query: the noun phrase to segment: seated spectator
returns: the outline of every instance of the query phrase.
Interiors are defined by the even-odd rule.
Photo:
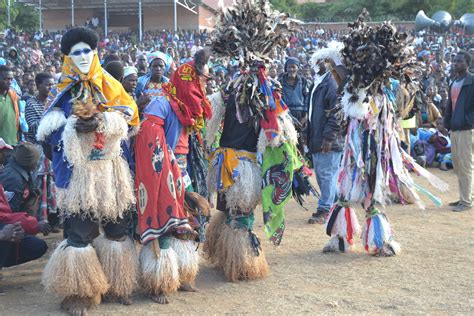
[[[38,259],[45,254],[48,248],[46,242],[34,236],[39,232],[47,233],[49,230],[49,225],[45,222],[39,222],[33,217],[24,212],[12,212],[4,192],[3,187],[0,183],[0,268],[13,266]]]
[[[26,141],[25,143],[21,143],[16,147],[14,156],[9,158],[8,162],[4,168],[0,170],[0,183],[2,183],[4,189],[12,196],[8,199],[11,209],[15,212],[27,212],[30,214],[36,214],[41,193],[41,192],[37,187],[32,173],[36,170],[40,156],[39,152],[35,145]]]
[[[0,183],[0,270],[4,267],[8,267],[20,264],[37,259],[44,255],[47,250],[46,242],[33,236],[42,231],[43,234],[48,234],[50,230],[49,224],[45,221],[38,222],[36,218],[25,212],[19,211],[14,212],[10,206],[9,202],[13,197],[12,192],[5,193],[1,180]],[[0,153],[6,148],[5,144],[0,144]]]
[[[438,99],[437,98],[437,89],[435,85],[429,85],[426,90],[426,95],[422,94],[421,98],[422,102],[420,102],[420,106],[419,111],[420,109],[418,120],[418,126],[428,128],[435,127],[438,119],[442,117],[439,110],[435,103]]]
[[[412,155],[418,163],[424,167],[429,166],[439,165],[442,170],[447,170],[448,166],[452,164],[449,157],[451,147],[449,138],[438,129],[431,128],[429,129],[420,128],[412,130],[411,138],[412,150],[411,148]],[[441,167],[442,163],[444,167]]]

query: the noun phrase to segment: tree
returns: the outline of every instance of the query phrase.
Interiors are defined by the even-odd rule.
[[[319,21],[324,22],[331,21],[335,22],[344,21],[352,21],[357,18],[363,8],[367,8],[373,21],[394,20],[414,20],[416,15],[419,10],[423,10],[430,16],[437,11],[444,10],[452,14],[455,19],[459,18],[465,13],[474,12],[474,1],[470,0],[338,0],[330,3],[305,3],[301,5],[296,5],[290,9],[297,14],[297,17],[308,21]],[[286,1],[284,0],[274,0],[277,1]]]
[[[11,0],[10,13],[11,26],[19,30],[33,31],[39,28],[39,18],[37,10],[34,7],[26,5],[22,3],[15,2],[14,0]],[[7,12],[7,8],[8,0],[0,0],[0,30],[5,29],[8,25]]]

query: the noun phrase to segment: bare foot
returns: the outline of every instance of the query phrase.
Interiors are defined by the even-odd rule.
[[[159,304],[168,304],[169,302],[166,296],[163,292],[158,293],[160,294],[154,295],[156,294],[151,294],[150,297],[153,301]]]
[[[179,291],[190,292],[197,292],[199,291],[195,286],[188,282],[184,282],[180,284]]]
[[[73,316],[87,316],[88,314],[88,309],[91,307],[93,298],[84,298],[76,296],[71,296],[64,298],[64,299],[61,303],[61,308]]]

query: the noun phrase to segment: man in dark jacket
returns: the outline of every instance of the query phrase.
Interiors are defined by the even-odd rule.
[[[285,66],[285,72],[280,76],[279,80],[282,86],[282,99],[288,107],[292,116],[293,116],[304,125],[307,119],[307,99],[309,95],[309,85],[307,80],[302,76],[298,74],[300,64],[297,58],[291,57],[287,59]]]
[[[0,182],[3,186],[10,196],[8,200],[11,208],[14,212],[21,211],[29,212],[31,214],[36,214],[37,207],[40,194],[39,190],[35,184],[32,174],[38,164],[39,156],[39,152],[35,145],[31,143],[25,142],[18,145],[15,150],[15,155],[9,159],[9,161],[5,167],[0,170]]]
[[[472,181],[473,159],[473,150],[474,134],[472,130],[474,127],[474,75],[467,72],[471,62],[471,57],[469,53],[461,51],[454,57],[453,65],[456,76],[455,80],[451,83],[449,92],[444,121],[445,127],[451,131],[452,151],[452,157],[454,169],[458,179],[459,192],[460,196],[459,200],[448,205],[454,206],[453,211],[459,212],[468,210],[472,208]]]
[[[342,145],[343,143],[341,133],[342,118],[337,113],[338,109],[336,105],[337,99],[337,92],[338,86],[330,71],[326,67],[325,62],[322,60],[318,62],[319,71],[316,76],[315,81],[311,89],[309,105],[308,143],[308,147],[312,155],[316,177],[321,193],[318,205],[317,212],[309,219],[309,223],[324,223],[325,218],[334,202],[336,197],[337,173],[342,154]]]

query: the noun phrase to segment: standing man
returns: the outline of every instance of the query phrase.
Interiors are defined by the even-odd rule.
[[[37,127],[42,116],[45,110],[46,101],[50,91],[54,85],[54,77],[49,73],[40,73],[35,76],[35,81],[38,92],[36,96],[33,96],[28,99],[26,108],[25,112],[26,120],[28,124],[29,128],[28,132],[26,135],[26,140],[33,143],[37,143],[36,139],[36,135]]]
[[[307,222],[311,224],[318,223],[323,224],[324,220],[335,200],[336,196],[337,173],[342,154],[342,139],[341,130],[342,118],[336,114],[337,108],[336,106],[338,85],[330,71],[326,67],[324,59],[315,60],[316,76],[311,91],[309,104],[308,143],[308,147],[312,155],[316,178],[320,189],[321,195],[318,204],[317,210]]]
[[[137,76],[140,77],[146,75],[148,71],[147,59],[145,54],[142,54],[138,56],[136,64],[137,72]]]
[[[467,71],[471,63],[471,58],[470,54],[464,51],[460,51],[454,58],[453,65],[456,76],[450,87],[444,122],[445,127],[451,131],[452,151],[452,157],[454,169],[457,176],[460,196],[458,201],[449,203],[450,206],[454,206],[453,211],[460,212],[468,210],[472,208],[472,191],[473,149],[474,135],[472,131],[474,127],[474,76]]]
[[[26,137],[27,141],[36,144],[40,154],[39,166],[35,169],[36,183],[41,189],[41,197],[38,212],[38,216],[44,220],[48,217],[52,225],[59,225],[59,217],[56,208],[55,192],[52,166],[49,160],[45,155],[41,146],[36,139],[37,128],[44,112],[45,112],[48,95],[55,83],[54,76],[48,72],[36,74],[35,81],[38,91],[37,95],[28,99],[25,112],[26,121],[29,127]],[[58,232],[58,228],[56,226],[53,231]]]
[[[289,57],[285,64],[285,72],[280,76],[279,80],[282,86],[282,99],[288,107],[292,116],[297,119],[303,126],[307,120],[307,98],[309,94],[309,88],[308,81],[302,76],[298,74],[300,63],[295,57]]]
[[[16,92],[11,87],[13,79],[13,72],[10,67],[1,64],[0,69],[0,137],[9,145],[15,146],[18,142],[19,120],[19,108],[18,106],[19,98]]]

